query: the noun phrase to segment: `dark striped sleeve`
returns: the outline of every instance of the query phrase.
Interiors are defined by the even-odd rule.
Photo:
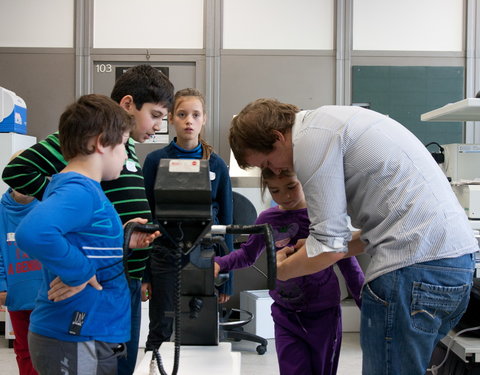
[[[152,220],[151,211],[146,196],[143,175],[138,159],[136,155],[134,141],[130,138],[126,146],[128,162],[124,167],[119,178],[112,181],[102,181],[102,187],[105,193],[117,211],[121,219],[122,224],[133,218],[139,217],[146,218],[150,223]],[[142,278],[146,263],[151,247],[141,249],[134,249],[127,262],[128,270],[130,277],[138,279]]]
[[[27,149],[7,164],[2,173],[2,178],[4,182],[14,189],[24,194],[34,196],[38,199],[41,199],[46,188],[49,182],[49,177],[61,171],[67,164],[60,151],[58,132],[50,135],[44,140]]]

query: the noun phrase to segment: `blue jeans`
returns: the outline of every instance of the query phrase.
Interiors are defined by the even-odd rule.
[[[117,375],[129,375],[133,374],[135,368],[139,345],[139,341],[141,318],[141,281],[136,279],[129,279],[128,282],[131,295],[131,336],[130,341],[126,343],[127,355],[126,357],[120,357],[118,360],[118,368]]]
[[[413,265],[382,275],[365,285],[362,294],[361,323],[361,344],[363,355],[363,374],[374,375],[404,374],[409,375],[421,375],[425,374],[433,351],[439,340],[443,337],[457,324],[467,307],[472,283],[474,264],[473,254],[469,254],[456,258],[447,258]]]

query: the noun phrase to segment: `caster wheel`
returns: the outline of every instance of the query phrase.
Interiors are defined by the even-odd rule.
[[[256,350],[259,355],[264,355],[267,350],[267,349],[265,345],[260,345],[256,347]]]

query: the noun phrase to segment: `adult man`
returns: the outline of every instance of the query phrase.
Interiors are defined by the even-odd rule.
[[[286,279],[319,271],[345,256],[355,255],[364,250],[372,256],[366,275],[362,296],[361,342],[363,353],[363,373],[368,375],[383,374],[424,374],[435,345],[458,321],[467,307],[474,265],[473,254],[479,248],[466,217],[441,170],[418,139],[399,123],[384,115],[357,107],[326,106],[310,111],[301,111],[295,106],[268,99],[259,99],[245,107],[232,121],[230,132],[230,144],[239,165],[244,168],[250,166],[266,167],[277,173],[284,169],[294,169],[304,188],[311,224],[309,237],[294,248],[281,249],[278,256],[278,278]],[[347,243],[351,238],[348,216],[354,226],[362,230],[361,238],[347,249]]]

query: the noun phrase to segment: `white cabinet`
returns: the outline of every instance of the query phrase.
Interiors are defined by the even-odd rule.
[[[8,162],[12,154],[19,150],[22,150],[28,148],[36,143],[36,137],[14,133],[0,133],[0,170],[2,173],[5,166]],[[8,186],[0,179],[0,195],[7,190]]]

